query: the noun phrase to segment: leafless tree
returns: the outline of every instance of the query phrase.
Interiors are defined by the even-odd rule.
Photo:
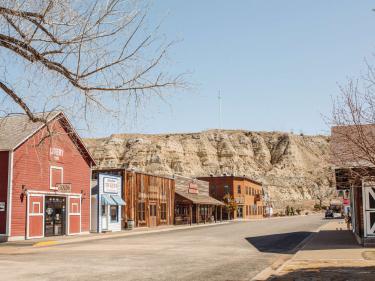
[[[154,96],[162,97],[170,89],[185,85],[181,75],[171,75],[165,71],[168,62],[167,53],[172,44],[158,33],[159,25],[150,31],[147,24],[148,9],[146,3],[138,1],[109,0],[0,0],[0,115],[23,111],[34,122],[46,122],[45,118],[34,113],[58,109],[83,118],[92,117],[100,112],[117,117],[126,111],[134,101],[136,106],[141,100]]]
[[[318,201],[319,208],[321,209],[324,203],[328,201],[333,197],[334,193],[334,189],[331,188],[323,185],[321,184],[315,184],[315,186],[311,189],[313,198]]]
[[[370,176],[374,176],[375,158],[375,70],[373,66],[367,63],[366,66],[366,73],[355,79],[349,79],[345,86],[340,87],[340,95],[335,99],[331,121],[332,129],[331,149],[332,153],[332,164],[337,167],[346,169],[347,174],[341,175],[350,181],[350,186],[360,178]]]

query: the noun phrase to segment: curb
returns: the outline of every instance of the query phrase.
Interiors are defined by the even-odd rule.
[[[274,275],[276,273],[280,272],[287,264],[293,260],[298,252],[304,249],[309,242],[314,238],[327,223],[325,223],[316,229],[309,235],[300,242],[297,246],[293,248],[290,252],[295,252],[293,253],[288,253],[278,258],[269,266],[260,272],[254,277],[250,280],[255,281],[261,281],[268,280],[270,276]]]
[[[67,236],[67,239],[45,240],[41,239],[39,240],[30,240],[13,242],[5,243],[2,245],[0,245],[0,251],[2,247],[3,248],[13,248],[22,247],[23,249],[40,248],[54,247],[55,246],[87,242],[101,240],[116,239],[126,237],[130,237],[139,235],[143,235],[184,230],[189,230],[207,227],[211,227],[235,223],[234,221],[224,221],[224,222],[205,224],[194,225],[190,226],[174,227],[170,227],[162,229],[158,229],[139,231],[133,232],[124,230],[120,232],[111,233],[105,234],[98,234],[94,235],[86,234],[86,235],[71,237],[73,236]]]

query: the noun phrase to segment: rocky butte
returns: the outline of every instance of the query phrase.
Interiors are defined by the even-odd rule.
[[[329,164],[329,137],[320,135],[316,136],[309,136],[278,132],[255,132],[239,130],[209,130],[198,133],[164,134],[153,135],[143,134],[115,134],[105,138],[85,140],[99,167],[125,167],[158,174],[171,174],[175,173],[194,177],[208,175],[219,175],[224,174],[245,175],[262,182],[276,209],[282,209],[289,204],[307,209],[313,206],[315,200],[314,190],[318,189],[324,192],[333,189],[333,176]]]

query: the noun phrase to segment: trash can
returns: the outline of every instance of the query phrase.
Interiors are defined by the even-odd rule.
[[[130,230],[134,229],[134,220],[127,220],[127,229]]]

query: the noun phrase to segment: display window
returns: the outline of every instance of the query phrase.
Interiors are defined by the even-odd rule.
[[[110,206],[110,215],[111,223],[118,222],[118,207],[117,205],[115,206]]]

